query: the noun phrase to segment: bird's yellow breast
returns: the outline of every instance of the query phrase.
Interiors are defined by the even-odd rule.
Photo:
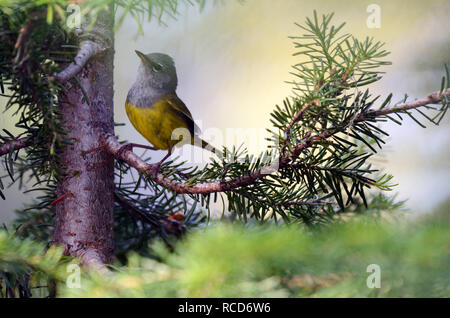
[[[178,128],[184,128],[188,129],[188,124],[184,118],[179,116],[179,115],[165,98],[163,98],[148,107],[136,107],[127,101],[125,105],[127,115],[130,121],[136,129],[139,132],[154,146],[159,149],[164,150],[171,148],[180,141],[178,140],[172,140],[172,132]]]

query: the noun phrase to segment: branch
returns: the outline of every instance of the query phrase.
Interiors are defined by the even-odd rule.
[[[368,117],[375,117],[382,116],[398,112],[402,112],[431,104],[437,104],[443,100],[443,96],[450,97],[450,89],[446,89],[445,91],[441,92],[438,91],[428,95],[427,97],[413,101],[408,103],[398,104],[393,106],[378,110],[370,110],[365,114],[361,114],[356,120],[361,121]]]
[[[196,194],[206,194],[218,192],[224,192],[255,183],[256,181],[266,177],[276,171],[273,167],[265,167],[250,174],[242,176],[232,180],[224,180],[193,185],[189,185],[173,181],[160,173],[154,175],[150,173],[154,165],[148,164],[133,152],[129,150],[119,152],[121,145],[113,135],[109,134],[102,134],[100,139],[100,144],[111,154],[117,159],[121,159],[155,182],[163,187],[174,191],[181,194],[185,193]],[[377,117],[392,113],[399,112],[431,104],[435,104],[440,102],[444,96],[450,96],[450,90],[448,89],[442,93],[438,92],[430,94],[425,98],[391,107],[381,110],[370,110],[357,118],[357,121],[362,121],[370,117]],[[324,131],[316,135],[308,135],[302,140],[296,144],[291,154],[282,154],[279,160],[279,169],[288,167],[291,162],[298,158],[303,151],[334,135],[340,131],[337,126]],[[294,117],[298,120],[307,109],[307,105]],[[293,120],[291,126],[296,122]]]
[[[150,216],[148,215],[144,215],[134,206],[129,202],[127,201],[116,192],[114,192],[114,199],[126,212],[130,213],[132,217],[139,220],[143,223],[145,223],[149,224],[154,227],[157,228],[161,227],[161,225],[158,218],[154,215]]]
[[[80,48],[72,63],[67,66],[64,70],[55,75],[52,79],[62,82],[68,81],[79,73],[88,62],[92,58],[96,55],[113,47],[113,33],[111,32],[109,24],[104,22],[109,20],[110,11],[106,10],[100,14],[101,16],[97,17],[94,27],[92,29],[88,27],[88,20],[80,27],[81,32],[78,35],[84,39],[80,43]],[[80,5],[87,1],[77,1]]]
[[[379,110],[370,110],[358,116],[355,121],[363,121],[369,118],[384,116],[392,113],[403,112],[408,110],[417,108],[425,106],[431,104],[436,104],[442,101],[443,96],[450,97],[450,89],[448,89],[442,92],[435,92],[428,95],[427,97],[406,103],[394,105],[394,106]],[[304,149],[308,148],[317,143],[332,136],[340,131],[337,127],[331,127],[320,134],[311,136],[306,138],[296,145],[292,153],[291,158],[281,158],[282,160],[281,165],[289,161],[289,160],[297,158],[301,153]]]
[[[302,118],[304,113],[308,110],[309,107],[313,105],[318,106],[320,106],[319,102],[317,100],[313,100],[305,105],[293,118],[289,125],[288,126],[285,131],[286,134],[288,134],[291,129],[295,123],[296,123]]]
[[[295,123],[297,123],[303,116],[303,115],[308,109],[310,107],[313,105],[317,106],[321,106],[317,100],[313,100],[305,105],[301,110],[299,110],[287,127],[285,130],[285,139],[283,143],[282,149],[282,153],[286,147],[287,143],[290,138],[291,130]]]
[[[287,207],[295,205],[296,206],[301,206],[305,205],[310,206],[315,206],[332,205],[333,203],[328,201],[318,200],[313,200],[309,201],[290,201],[286,202],[276,203],[276,205],[280,205],[284,207]]]
[[[27,146],[28,137],[22,137],[24,138],[16,139],[3,143],[0,144],[0,156],[7,154],[13,151],[21,149],[27,147],[28,145]]]
[[[230,181],[219,181],[193,185],[189,185],[173,181],[160,173],[154,175],[150,172],[155,165],[148,164],[144,161],[131,150],[127,150],[119,152],[121,145],[113,135],[109,134],[103,134],[101,138],[100,142],[110,154],[112,154],[116,159],[120,159],[124,161],[128,164],[147,176],[147,177],[163,187],[174,191],[181,194],[185,193],[196,194],[204,194],[229,191],[236,188],[254,183],[257,180],[275,171],[274,169],[270,169],[260,170],[248,175],[240,177]]]
[[[44,15],[40,12],[38,13],[34,12],[36,13],[31,13],[28,19],[25,23],[20,30],[14,48],[18,50],[12,64],[21,66],[22,62],[25,48],[25,44],[30,37],[33,30],[39,21],[39,19]]]
[[[269,202],[265,200],[257,198],[254,198],[257,200],[263,203],[277,206],[281,206],[286,208],[292,206],[315,206],[332,205],[333,203],[328,201],[320,200],[314,200],[296,201],[276,202]]]
[[[170,219],[166,217],[161,218],[154,214],[147,215],[140,212],[133,204],[129,202],[124,198],[120,196],[117,192],[114,192],[114,199],[126,212],[130,213],[133,218],[139,220],[144,224],[148,224],[155,229],[160,232],[160,235],[167,247],[172,251],[174,247],[167,239],[166,234],[164,231],[169,232],[166,225]]]
[[[55,80],[62,82],[67,81],[77,75],[83,68],[89,60],[91,58],[103,50],[101,46],[97,43],[90,40],[85,40],[87,41],[82,42],[82,45],[80,49],[74,59],[75,62],[73,62],[63,70],[50,79]]]

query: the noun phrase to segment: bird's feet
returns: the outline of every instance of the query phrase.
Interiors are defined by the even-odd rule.
[[[129,143],[124,145],[118,150],[117,155],[120,159],[123,156],[126,151],[132,151],[134,147],[147,149],[154,150],[158,150],[157,148],[150,146],[138,144],[133,143]]]
[[[129,143],[130,144],[126,144],[122,146],[121,147],[117,152],[116,155],[117,157],[122,158],[122,156],[123,156],[125,152],[130,151],[132,151],[133,147],[133,144]]]
[[[168,152],[162,160],[155,164],[150,166],[145,172],[148,173],[152,174],[155,178],[158,175],[161,164],[171,155],[172,151],[172,150],[170,147]]]
[[[145,173],[148,174],[153,175],[151,176],[156,177],[158,175],[161,164],[161,162],[158,162],[158,163],[151,165],[145,170]]]

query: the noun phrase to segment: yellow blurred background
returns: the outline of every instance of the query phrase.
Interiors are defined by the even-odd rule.
[[[303,24],[306,17],[311,17],[314,9],[320,14],[335,12],[334,24],[347,23],[342,32],[351,33],[360,39],[369,36],[386,43],[385,48],[392,53],[387,59],[394,63],[384,69],[387,73],[382,80],[371,86],[371,92],[386,97],[391,91],[394,95],[393,101],[399,101],[407,92],[411,99],[419,98],[439,89],[445,63],[450,64],[449,43],[450,1],[361,1],[247,0],[243,2],[227,0],[214,4],[210,0],[201,13],[197,7],[181,6],[176,20],[168,18],[164,20],[167,25],[161,25],[155,20],[143,25],[144,35],[139,36],[135,21],[128,16],[116,34],[115,81],[115,121],[127,124],[115,129],[121,139],[146,144],[145,139],[134,130],[125,114],[124,104],[128,90],[133,82],[139,61],[133,50],[167,53],[174,58],[178,73],[179,84],[177,92],[205,132],[215,129],[226,137],[220,142],[212,140],[215,145],[236,145],[248,141],[244,134],[231,137],[228,132],[235,128],[261,130],[271,127],[269,113],[288,96],[292,94],[292,86],[285,82],[292,80],[291,66],[300,60],[292,55],[296,50],[288,37],[304,33],[293,23]],[[450,159],[449,144],[450,121],[448,113],[438,128],[427,123],[425,130],[406,117],[402,126],[387,123],[383,126],[391,135],[378,163],[388,173],[393,174],[399,199],[408,199],[407,206],[413,213],[428,212],[450,195]],[[0,207],[0,224],[11,219],[13,209],[21,207],[30,197],[23,195],[14,186],[5,192],[7,199]],[[378,4],[381,10],[380,28],[369,28],[366,23],[370,14],[366,8],[372,4]],[[14,121],[8,112],[0,116],[0,127],[14,132]],[[250,152],[256,153],[264,148],[266,135],[260,134],[257,145],[248,144]],[[165,154],[161,152],[153,160],[158,160]],[[4,99],[0,103],[3,109]]]

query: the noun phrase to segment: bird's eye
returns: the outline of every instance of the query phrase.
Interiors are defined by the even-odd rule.
[[[162,70],[162,68],[163,68],[161,64],[157,63],[154,63],[152,67],[152,68],[154,72],[158,72]]]

